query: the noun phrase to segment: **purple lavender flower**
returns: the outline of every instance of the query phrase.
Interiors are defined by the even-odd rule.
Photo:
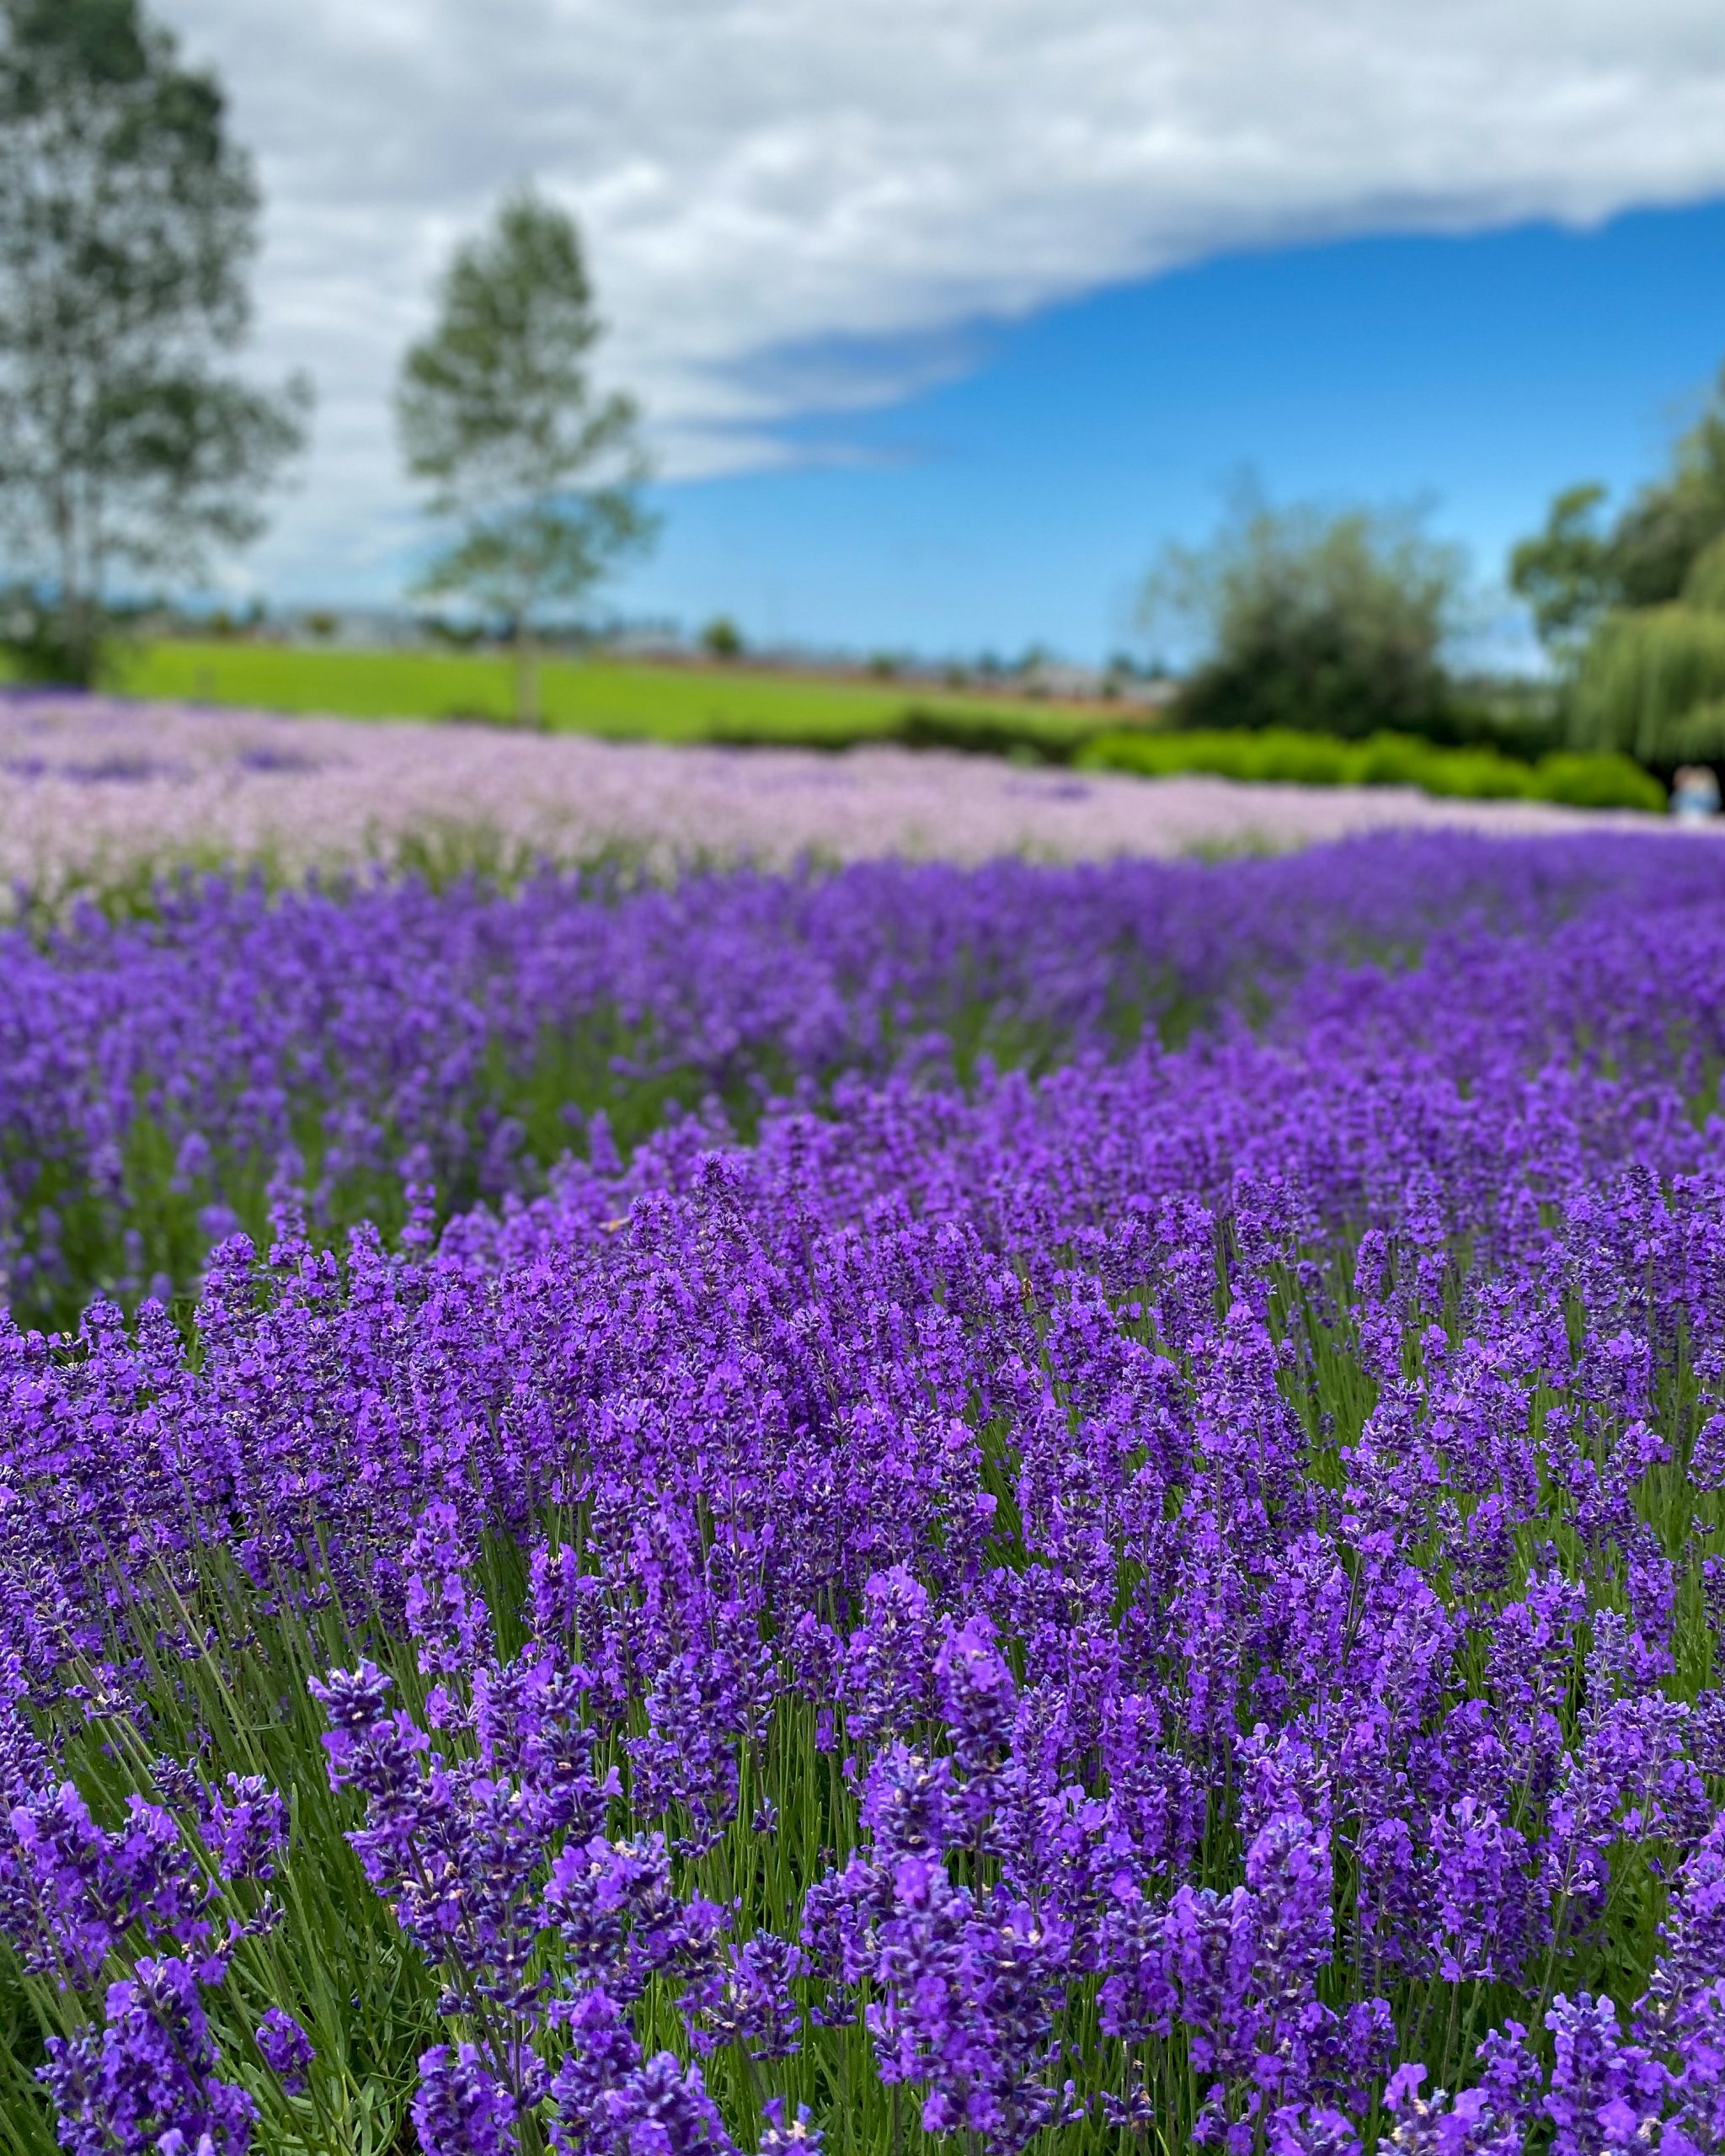
[[[1266,2145],[1274,2156],[1359,2156],[1361,2144],[1358,2130],[1343,2114],[1326,2105],[1288,2105],[1277,2107],[1268,2120]]]
[[[806,2104],[798,2104],[794,2117],[787,2123],[785,2099],[773,2095],[761,2105],[766,2124],[759,2145],[759,2156],[820,2156],[825,2142],[822,2130],[812,2123],[810,2109]]]
[[[220,2062],[200,2000],[196,1977],[189,1962],[174,1957],[140,1960],[132,1977],[109,1987],[102,2022],[73,2037],[48,2039],[48,2063],[39,2071],[56,2105],[61,2145],[75,2156],[152,2156],[168,2147],[192,2150],[207,2146],[217,2156],[245,2156],[256,2111],[251,2097],[217,2073]]]
[[[1138,2137],[1147,2134],[1156,2124],[1156,2113],[1155,2102],[1143,2079],[1130,2079],[1123,2093],[1104,2089],[1100,2094],[1099,2106],[1102,2118],[1113,2130]]]
[[[990,1774],[1002,1764],[1012,1745],[1017,1693],[1012,1673],[998,1648],[994,1625],[984,1615],[969,1617],[962,1626],[948,1628],[934,1660],[933,1676],[940,1711],[951,1732],[954,1758],[961,1772],[972,1780]]]
[[[1381,2156],[1521,2156],[1526,2144],[1524,2118],[1518,2114],[1500,2116],[1483,2085],[1464,2089],[1453,2096],[1440,2088],[1427,2098],[1419,2093],[1428,2069],[1422,2064],[1410,2063],[1397,2069],[1386,2087],[1384,2104],[1395,2122],[1392,2131],[1378,2143]]]
[[[552,1861],[544,1896],[543,1922],[558,1932],[574,1980],[601,1984],[620,2004],[633,2004],[654,1975],[674,1971],[697,1980],[718,1967],[722,1911],[702,1897],[681,1899],[672,1888],[669,1852],[662,1834],[613,1842],[602,1837],[566,1844]]]
[[[306,2071],[316,2055],[307,2033],[294,2017],[280,2007],[268,2008],[256,2031],[256,2041],[265,2062],[289,2094],[296,2094],[304,2088]]]
[[[760,1932],[728,1951],[728,1966],[710,1971],[683,1996],[682,2009],[695,2049],[705,2055],[728,2043],[740,2043],[756,2061],[788,2057],[798,2050],[804,2018],[791,1986],[809,1972],[809,1962],[798,1946],[769,1932]]]
[[[1554,2057],[1544,2111],[1554,2125],[1553,2156],[1601,2156],[1607,2149],[1626,2149],[1646,2142],[1658,2120],[1666,2088],[1665,2070],[1640,2046],[1622,2041],[1616,2010],[1609,1999],[1581,1993],[1573,2001],[1559,1995],[1546,2019],[1552,2035]]]
[[[67,1783],[12,1807],[0,1851],[0,1921],[28,1968],[67,1986],[91,1983],[125,1929],[136,1923],[150,1942],[202,1947],[211,1940],[210,1887],[169,1813],[136,1796],[129,1799],[125,1825],[112,1832],[99,1827],[76,1785]]]
[[[485,1652],[489,1638],[489,1619],[485,1602],[469,1586],[459,1517],[453,1505],[441,1500],[428,1506],[415,1527],[405,1558],[407,1588],[405,1614],[409,1631],[418,1643],[420,1669],[427,1676],[453,1676],[470,1670]]]
[[[510,2156],[519,2145],[514,2129],[517,2111],[515,2101],[492,2077],[475,2046],[465,2043],[456,2048],[439,2045],[422,2055],[419,2062],[419,2083],[410,2112],[423,2156]]]
[[[1247,1883],[1255,1898],[1256,1953],[1254,1981],[1266,1999],[1275,2006],[1309,1997],[1318,1972],[1330,1961],[1334,1944],[1333,1872],[1329,1836],[1299,1812],[1283,1812],[1268,1819],[1254,1838],[1246,1858]]]
[[[1226,1896],[1183,1884],[1172,1897],[1161,1925],[1161,1949],[1168,1982],[1174,1990],[1194,2067],[1200,2076],[1242,2072],[1255,2048],[1263,2015],[1252,1996],[1258,1953],[1256,1900],[1247,1887],[1237,1887]]]
[[[204,1831],[211,1841],[222,1878],[230,1881],[247,1877],[265,1882],[274,1876],[275,1860],[285,1848],[287,1837],[287,1810],[282,1797],[261,1777],[229,1775],[226,1781],[226,1795],[212,1791],[208,1804]]]
[[[868,1581],[865,1592],[867,1616],[850,1641],[845,1683],[846,1726],[855,1742],[867,1748],[888,1733],[902,1734],[909,1725],[927,1714],[932,1703],[933,1652],[928,1597],[921,1584],[901,1563]]]
[[[1725,1714],[1705,1676],[1725,1601],[1712,1524],[1725,1371],[1725,1127],[1703,1112],[1725,1047],[1725,857],[1599,841],[1579,851],[1388,848],[1211,872],[895,869],[632,891],[543,879],[514,898],[414,890],[181,894],[151,928],[72,927],[0,969],[0,1254],[23,1307],[60,1308],[99,1244],[128,1305],[161,1256],[127,1194],[141,1087],[189,1220],[247,1159],[273,1166],[267,1255],[238,1240],[210,1257],[191,1355],[163,1311],[92,1304],[73,1342],[0,1328],[0,1919],[55,2035],[68,2133],[99,2100],[104,1991],[163,1954],[227,1991],[188,2039],[192,2108],[155,2137],[193,2156],[222,2069],[214,2033],[248,2024],[289,1801],[314,1837],[330,1811],[246,1775],[224,1709],[152,1767],[254,1630],[296,1658],[352,1641],[319,1686],[339,1824],[437,1987],[449,2041],[428,2056],[422,2139],[457,2148],[544,2135],[581,2156],[729,2148],[723,2092],[864,2014],[876,2071],[928,2131],[1010,2153],[1078,2120],[1245,2153],[1352,2150],[1378,2108],[1395,2148],[1717,2151],[1725,2141],[1725,1989],[1716,1806]],[[519,1141],[549,1023],[659,1119],[617,1144],[599,1113],[550,1118],[579,1153],[543,1170]],[[243,2047],[266,2108],[307,2067],[285,2005]],[[1531,2043],[1514,2025],[1466,2056],[1475,2019],[1547,1979],[1566,1991]],[[355,1192],[398,1191],[405,1234],[337,1235]],[[680,2009],[693,2049],[742,2055],[707,2084],[654,2048]],[[526,1608],[486,1608],[486,1582],[526,1567]],[[495,1203],[443,1222],[434,1191],[479,1187]],[[695,1074],[694,1111],[657,1115],[670,1072]],[[152,2041],[133,1995],[114,2043]],[[1033,1067],[972,1054],[975,1026]],[[1174,995],[1192,1039],[1155,1037]]]
[[[1491,1807],[1465,1796],[1431,1820],[1432,1887],[1435,1897],[1434,1949],[1439,1973],[1449,1982],[1514,1980],[1520,1973],[1529,1931],[1530,1890],[1525,1839]]]
[[[593,1988],[553,2009],[553,2016],[566,2039],[567,2048],[548,2087],[553,2111],[547,2126],[551,2143],[559,2156],[586,2156],[587,2151],[615,2146],[608,2098],[640,2067],[642,2055],[623,2010],[604,1990]]]
[[[648,1695],[649,1734],[628,1741],[634,1806],[641,1817],[658,1817],[679,1810],[689,1816],[692,1831],[682,1839],[686,1854],[698,1856],[716,1842],[736,1811],[739,1782],[734,1742],[737,1712],[723,1684],[714,1687],[709,1657],[682,1654],[661,1672]]]
[[[605,2099],[605,2116],[612,2148],[630,2156],[735,2156],[734,2146],[704,2085],[698,2064],[682,2068],[672,2054],[661,2052],[628,2075]]]
[[[1725,1821],[1718,1819],[1683,1866],[1674,1887],[1648,1990],[1634,2009],[1633,2033],[1637,2044],[1660,2061],[1666,2073],[1671,2115],[1668,2131],[1709,2152],[1725,2144]]]

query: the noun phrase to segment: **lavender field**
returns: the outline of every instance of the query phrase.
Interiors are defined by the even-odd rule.
[[[1381,836],[1268,859],[707,873],[658,887],[607,868],[523,879],[180,880],[125,907],[31,913],[0,938],[0,1220],[9,1298],[0,1462],[0,2146],[24,2156],[893,2156],[1099,2151],[1710,2153],[1725,2130],[1725,851],[1593,826],[1583,837]]]

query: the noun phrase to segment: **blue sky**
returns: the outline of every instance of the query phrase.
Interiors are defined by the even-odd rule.
[[[1128,642],[1133,590],[1162,539],[1200,537],[1216,520],[1230,480],[1249,467],[1272,496],[1430,502],[1430,529],[1468,544],[1482,586],[1500,581],[1508,546],[1538,522],[1553,491],[1583,477],[1626,489],[1648,473],[1725,359],[1725,202],[1631,215],[1583,232],[1545,224],[1463,237],[1377,237],[1226,255],[1048,310],[1012,327],[949,336],[927,358],[962,372],[881,409],[804,417],[779,430],[808,462],[660,487],[666,526],[655,558],[617,589],[618,603],[693,622],[724,611],[752,638],[943,651],[1018,650],[1032,640],[1088,658]],[[1509,648],[1524,636],[1509,618],[1497,636]]]

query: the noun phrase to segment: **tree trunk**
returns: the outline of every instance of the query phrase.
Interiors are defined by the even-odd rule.
[[[93,686],[96,668],[97,641],[92,603],[85,595],[77,594],[68,597],[66,607],[66,641],[67,671],[72,685],[87,690]]]
[[[53,663],[72,686],[88,687],[93,670],[87,603],[81,587],[75,524],[76,512],[63,480],[55,492],[54,520],[60,568],[58,600],[60,649]]]
[[[529,625],[523,620],[517,622],[514,641],[515,656],[516,718],[518,724],[524,728],[537,728],[542,723],[539,707],[537,649]]]

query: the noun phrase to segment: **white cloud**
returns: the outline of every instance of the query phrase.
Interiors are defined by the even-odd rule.
[[[432,279],[449,248],[513,181],[535,176],[580,216],[611,334],[605,362],[646,400],[665,469],[674,477],[785,456],[776,421],[891,396],[964,359],[964,328],[1229,247],[1369,230],[1467,229],[1542,216],[1574,221],[1725,190],[1725,10],[1706,0],[155,0],[192,57],[215,62],[232,94],[236,129],[257,150],[270,206],[259,286],[261,360],[309,366],[320,388],[317,453],[262,560],[299,588],[374,579],[399,550],[406,526],[387,405],[398,352],[426,319]]]

